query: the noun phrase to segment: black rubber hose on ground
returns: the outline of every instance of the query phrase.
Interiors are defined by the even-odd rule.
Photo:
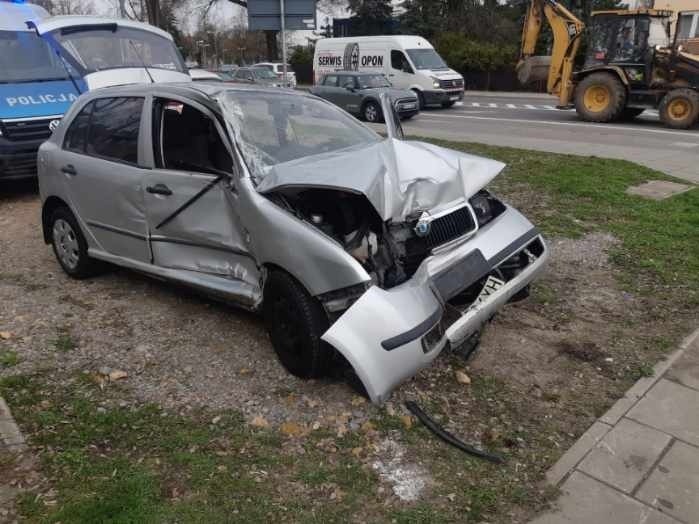
[[[441,439],[451,445],[469,454],[489,461],[497,464],[501,464],[506,461],[502,456],[490,453],[476,448],[463,442],[443,429],[413,401],[405,401],[406,408],[412,413],[433,433]]]

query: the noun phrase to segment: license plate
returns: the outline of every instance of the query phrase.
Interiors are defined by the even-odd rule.
[[[505,282],[491,275],[487,279],[485,284],[478,297],[470,307],[472,308],[481,304],[487,301],[490,297],[490,296],[496,292],[505,285]]]
[[[450,99],[450,101],[457,101],[461,98],[458,96],[451,96]]]
[[[404,104],[403,107],[402,105],[403,109],[414,109],[416,106],[416,104],[412,103],[408,104]]]

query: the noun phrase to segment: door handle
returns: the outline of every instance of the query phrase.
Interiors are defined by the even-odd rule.
[[[159,183],[154,186],[147,186],[146,191],[151,194],[154,194],[168,196],[172,195],[172,191],[165,185],[161,183]]]
[[[67,164],[61,168],[61,171],[66,174],[73,176],[77,175],[77,172],[75,168],[72,164]]]
[[[387,76],[392,77],[396,76],[394,75],[396,74],[391,73]]]

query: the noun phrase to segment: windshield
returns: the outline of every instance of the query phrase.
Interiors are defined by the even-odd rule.
[[[275,73],[268,69],[260,68],[254,68],[256,69],[252,69],[253,73],[257,78],[262,79],[276,79],[277,77]]]
[[[22,31],[0,31],[0,83],[27,82],[50,80],[60,80],[67,79],[68,75],[65,68],[58,57],[52,52],[47,43],[34,32]]]
[[[255,182],[259,183],[273,166],[302,158],[378,142],[381,137],[358,122],[348,114],[321,100],[290,94],[272,94],[236,91],[227,91],[221,102],[227,119],[233,128],[242,153]]]
[[[131,28],[119,27],[114,31],[110,29],[89,29],[76,31],[71,28],[56,31],[52,33],[55,38],[75,61],[82,70],[83,75],[107,69],[146,66],[156,69],[165,69],[186,73],[184,64],[173,42],[168,39],[147,31]]]
[[[361,89],[370,88],[374,88],[391,87],[390,83],[385,76],[381,75],[360,75],[357,77]]]
[[[431,69],[448,69],[447,65],[444,61],[434,49],[408,49],[407,52],[414,65],[418,70]]]

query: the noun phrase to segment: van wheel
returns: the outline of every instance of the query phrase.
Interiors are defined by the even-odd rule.
[[[660,104],[659,111],[660,119],[666,126],[677,129],[688,129],[694,125],[699,117],[699,93],[691,89],[675,89],[666,94]]]
[[[374,123],[378,123],[383,121],[383,118],[380,106],[376,102],[370,101],[364,105],[362,112],[363,117],[367,122]]]
[[[575,107],[578,114],[583,120],[594,122],[611,122],[619,119],[625,107],[626,101],[626,89],[617,76],[604,72],[591,74],[583,79],[577,86],[575,90]]]
[[[292,374],[301,378],[314,378],[323,376],[327,372],[332,354],[332,348],[320,338],[329,327],[329,322],[320,303],[309,294],[299,282],[285,272],[272,270],[265,284],[263,310],[264,321],[274,349],[283,366]]]
[[[64,271],[71,277],[77,279],[83,279],[94,275],[100,267],[100,263],[88,256],[88,247],[84,236],[72,212],[66,207],[58,207],[52,214],[50,220],[51,241],[55,256]]]
[[[420,110],[424,110],[426,106],[424,94],[418,90],[414,90],[414,91],[418,98],[418,102],[419,108]]]

